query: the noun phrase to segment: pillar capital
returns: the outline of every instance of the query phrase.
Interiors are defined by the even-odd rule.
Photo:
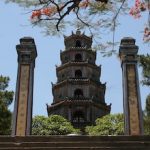
[[[138,46],[136,45],[135,44],[135,39],[131,37],[126,37],[122,39],[121,42],[119,50],[119,55],[122,62],[124,62],[137,61]]]
[[[33,38],[29,37],[24,37],[20,39],[20,44],[16,45],[16,48],[18,56],[18,62],[21,63],[25,64],[28,63],[34,62],[36,57],[37,57],[37,52],[35,43]]]

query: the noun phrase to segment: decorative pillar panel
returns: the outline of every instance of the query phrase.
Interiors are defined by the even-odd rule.
[[[139,82],[137,64],[137,60],[138,46],[135,45],[135,39],[131,38],[123,38],[121,41],[121,43],[119,51],[120,58],[122,62],[122,67],[123,85],[123,99],[124,111],[125,129],[125,134],[128,135],[139,135],[143,134],[143,120],[142,115],[141,100],[140,95]]]
[[[15,102],[13,118],[12,132],[12,136],[23,136],[30,135],[31,133],[32,113],[33,93],[33,86],[34,76],[35,58],[37,57],[37,53],[35,44],[34,39],[33,39],[29,37],[25,37],[25,38],[20,39],[20,44],[16,46],[17,51],[18,55],[18,69],[17,82],[16,89]]]

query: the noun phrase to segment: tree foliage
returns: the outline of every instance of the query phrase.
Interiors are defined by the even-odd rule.
[[[103,56],[110,56],[113,54],[117,54],[115,46],[119,43],[115,41],[115,30],[119,23],[118,16],[128,14],[132,15],[135,19],[139,19],[142,15],[141,14],[145,11],[150,11],[150,4],[149,0],[135,0],[135,5],[131,6],[130,2],[125,0],[35,0],[5,0],[5,2],[11,2],[16,3],[20,6],[27,8],[31,12],[31,17],[30,19],[32,24],[44,28],[45,35],[61,35],[65,33],[69,29],[73,30],[76,28],[83,29],[92,35],[93,35],[94,47],[95,50],[99,50]],[[150,42],[150,18],[149,16],[148,22],[145,28],[143,26],[143,39],[146,43]],[[102,34],[111,36],[111,40],[107,41],[102,41]],[[109,32],[112,31],[112,34]],[[149,15],[150,16],[150,12]]]
[[[143,85],[148,86],[149,88],[150,84],[150,55],[148,54],[146,55],[141,55],[139,56],[140,60],[139,58],[140,62],[140,67],[141,65],[142,69],[143,80],[141,81]],[[144,114],[144,134],[149,135],[150,135],[150,94],[149,94],[146,99],[146,102]]]
[[[26,8],[31,12],[31,18],[30,18],[32,25],[36,25],[43,28],[46,35],[60,35],[65,34],[68,29],[73,30],[77,28],[82,30],[83,29],[88,33],[93,36],[94,45],[93,49],[98,50],[102,53],[103,56],[111,56],[112,54],[116,54],[116,49],[115,51],[114,46],[118,43],[114,41],[114,30],[119,23],[117,19],[117,18],[119,14],[127,14],[129,9],[128,7],[128,3],[123,0],[67,0],[36,0],[38,1],[32,0],[4,0],[7,2],[11,2],[16,3],[21,6]],[[113,31],[113,32],[111,36],[111,41],[105,41],[99,40],[102,38],[101,34],[105,35],[109,33],[110,36],[110,31]]]
[[[98,136],[101,135],[123,135],[124,133],[124,123],[123,114],[110,114],[108,115],[107,115],[101,118],[98,118],[96,121],[96,125],[94,126],[87,126],[86,128],[86,132],[90,135]]]
[[[144,116],[144,134],[146,135],[150,135],[150,116]]]
[[[31,19],[32,23],[36,23],[34,24],[39,25],[43,24],[47,28],[46,24],[51,24],[56,25],[56,30],[58,31],[63,28],[68,27],[67,24],[71,25],[77,25],[79,29],[80,28],[84,28],[86,27],[89,29],[93,31],[94,27],[97,31],[97,29],[106,28],[112,29],[113,22],[114,22],[118,14],[118,10],[122,12],[126,12],[127,8],[127,3],[125,3],[125,0],[110,0],[112,1],[104,0],[36,0],[38,1],[32,0],[20,0],[22,1],[16,0],[4,0],[7,2],[11,2],[19,4],[19,6],[22,6],[28,8],[34,8],[32,11]],[[68,15],[72,15],[70,16],[68,20]],[[48,28],[51,30],[53,29]],[[77,20],[74,19],[76,18]]]
[[[150,86],[150,55],[148,54],[146,55],[140,55],[140,65],[142,68],[143,80],[142,81],[143,85]]]
[[[146,135],[150,135],[150,94],[149,94],[146,99],[146,103],[144,117],[144,134]]]
[[[150,55],[148,54],[146,55],[140,55],[140,65],[142,68],[142,73],[143,77],[142,84],[148,86],[149,88],[150,84]],[[146,135],[150,135],[150,94],[149,94],[146,99],[145,111],[144,116],[144,132]]]
[[[1,75],[0,78],[0,135],[6,135],[10,134],[11,128],[11,113],[9,109],[8,110],[8,106],[12,103],[13,97],[13,93],[14,95],[13,91],[10,91],[6,90],[8,86],[9,81],[9,77],[5,77]]]
[[[78,133],[79,131],[78,129],[74,129],[70,122],[66,120],[66,119],[61,116],[57,115],[52,115],[48,117],[42,116],[36,116],[33,118],[32,127],[32,134],[35,135],[66,135],[72,133]]]
[[[146,99],[146,105],[145,109],[146,113],[146,116],[150,117],[150,94],[149,94]]]

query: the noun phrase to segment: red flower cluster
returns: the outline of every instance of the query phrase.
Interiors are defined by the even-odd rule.
[[[32,21],[33,19],[36,20],[40,19],[42,15],[49,16],[51,16],[57,12],[57,9],[54,5],[53,7],[49,7],[38,10],[33,11],[31,17]]]
[[[33,11],[31,16],[31,20],[32,20],[36,21],[40,19],[42,15],[49,16],[49,17],[57,13],[57,8],[54,6],[48,6],[50,7],[42,8],[43,9]],[[89,6],[90,0],[83,0],[83,1],[79,3],[79,7],[83,8],[87,8]],[[60,9],[65,5],[62,4],[61,3],[59,7]]]
[[[31,19],[34,19],[36,16],[36,18],[40,18],[41,14],[41,10],[36,10],[32,12]]]
[[[129,14],[133,16],[135,18],[140,18],[141,16],[140,12],[141,14],[141,12],[146,10],[146,6],[145,2],[141,2],[140,0],[135,0],[135,6],[133,6],[130,10]]]

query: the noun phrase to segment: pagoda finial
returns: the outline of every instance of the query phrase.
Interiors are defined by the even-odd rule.
[[[81,33],[80,29],[78,28],[76,32],[76,35],[80,35]]]
[[[72,30],[72,35],[74,35],[74,32]]]
[[[85,35],[85,31],[81,34],[84,35]]]

